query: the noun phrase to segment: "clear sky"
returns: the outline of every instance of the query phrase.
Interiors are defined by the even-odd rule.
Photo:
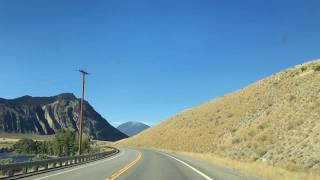
[[[182,110],[239,89],[255,81],[296,64],[318,58],[320,54],[320,1],[303,0],[299,1],[289,0],[235,0],[229,1],[179,0],[100,0],[63,0],[27,0],[0,0],[0,59],[1,67],[0,84],[0,97],[11,98],[27,95],[40,96],[50,96],[65,92],[71,92],[79,97],[81,92],[81,76],[76,70],[83,67],[93,74],[88,77],[86,98],[98,112],[114,125],[127,121],[141,121],[153,125]]]

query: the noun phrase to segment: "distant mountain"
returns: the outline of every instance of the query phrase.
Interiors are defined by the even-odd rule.
[[[150,126],[147,125],[143,123],[139,122],[127,122],[125,123],[124,123],[117,127],[117,129],[129,136],[132,136],[137,134],[146,129],[150,127]]]
[[[119,142],[120,145],[149,147],[182,151],[201,153],[211,153],[217,156],[243,161],[261,161],[269,164],[273,166],[294,167],[301,169],[309,169],[320,170],[320,64],[320,60],[318,60],[295,66],[275,74],[269,77],[233,93],[218,98],[189,109],[177,114],[155,126],[135,136]]]
[[[80,106],[80,100],[70,93],[64,93],[59,95],[50,97],[39,97],[25,96],[14,99],[6,99],[0,98],[0,132],[13,133],[19,133],[34,134],[47,135],[54,134],[58,129],[65,128],[69,129],[73,131],[78,131]],[[112,126],[98,113],[97,113],[89,103],[85,101],[84,104],[84,133],[95,139],[113,141],[122,139],[127,137],[127,136]]]

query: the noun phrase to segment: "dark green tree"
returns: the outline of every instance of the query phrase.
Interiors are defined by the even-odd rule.
[[[55,155],[62,156],[68,156],[75,155],[76,151],[76,147],[75,144],[76,138],[75,133],[69,130],[65,129],[60,129],[62,130],[58,130],[55,135],[52,144],[53,142],[53,150]]]
[[[85,154],[89,154],[92,150],[92,142],[90,138],[86,136],[83,138],[83,151],[81,151]]]
[[[44,155],[67,156],[71,156],[76,155],[76,154],[78,150],[78,135],[74,132],[71,131],[67,129],[61,129],[56,132],[52,140],[50,141],[34,141],[31,139],[22,139],[17,142],[14,146],[14,149],[16,153],[23,154],[33,154],[37,155],[41,160],[43,156]],[[83,138],[83,142],[82,147],[83,147],[82,152],[84,154],[88,154],[93,152],[91,139],[86,136]]]

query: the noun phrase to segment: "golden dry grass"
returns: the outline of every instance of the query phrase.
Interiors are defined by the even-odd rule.
[[[0,148],[11,148],[15,143],[21,139],[25,138],[29,138],[38,141],[43,141],[52,139],[53,136],[51,135],[43,135],[25,134],[16,134],[4,133],[0,133]]]
[[[9,139],[13,139],[20,140],[18,139],[28,138],[39,141],[51,140],[52,139],[54,135],[45,135],[29,134],[13,133],[7,133],[1,132],[0,135],[0,139],[6,138]]]
[[[264,179],[281,180],[315,180],[320,179],[320,172],[313,170],[315,171],[308,171],[310,172],[302,171],[295,171],[297,172],[289,171],[287,170],[279,167],[275,167],[259,162],[243,162],[224,158],[218,157],[212,154],[205,153],[205,154],[185,152],[174,152],[176,153],[188,156],[193,158],[207,161],[220,166],[231,168],[238,170],[244,173],[253,175]]]
[[[5,138],[0,138],[0,149],[3,148],[10,148],[20,139]]]
[[[141,133],[126,140],[119,142],[120,145],[131,146],[152,147],[171,150],[213,154],[217,157],[239,161],[254,162],[262,162],[271,166],[282,167],[292,171],[299,171],[320,170],[320,61],[317,60],[285,70],[231,94],[210,101],[182,112]]]
[[[93,148],[95,149],[99,149],[100,152],[105,152],[113,150],[113,149],[109,147],[113,145],[113,143],[112,142],[106,141],[97,140],[93,140]]]

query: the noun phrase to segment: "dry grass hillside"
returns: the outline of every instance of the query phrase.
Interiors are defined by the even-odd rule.
[[[242,161],[257,162],[264,162],[270,165],[275,166],[284,167],[290,170],[296,170],[300,169],[309,170],[320,170],[320,59],[288,69],[257,82],[245,88],[231,94],[210,101],[182,112],[155,126],[135,136],[123,141],[118,142],[120,145],[149,147],[199,153],[210,153],[225,158]]]

